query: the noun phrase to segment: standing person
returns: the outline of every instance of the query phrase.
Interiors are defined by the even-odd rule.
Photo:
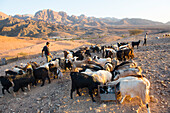
[[[144,41],[143,45],[147,46],[146,45],[146,41],[148,36],[147,32],[144,37]]]
[[[42,52],[42,58],[43,56],[43,51],[46,57],[46,61],[48,62],[52,59],[50,58],[54,58],[53,57],[50,52],[49,49],[49,45],[51,44],[48,42],[46,42],[46,46],[43,47]]]

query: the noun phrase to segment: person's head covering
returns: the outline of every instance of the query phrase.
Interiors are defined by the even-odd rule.
[[[51,44],[48,42],[46,42],[46,45]]]

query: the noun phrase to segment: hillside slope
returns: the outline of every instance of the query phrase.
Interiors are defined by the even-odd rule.
[[[117,104],[112,101],[100,102],[98,97],[95,97],[96,103],[92,102],[87,89],[83,89],[81,92],[82,96],[79,97],[74,91],[74,98],[70,100],[70,94],[71,82],[70,78],[69,71],[66,71],[62,80],[58,79],[52,80],[52,84],[45,83],[45,86],[41,87],[39,83],[37,87],[31,87],[31,91],[21,92],[20,90],[15,99],[11,94],[4,95],[0,100],[1,104],[0,105],[0,112],[55,112],[78,112],[85,113],[83,112],[94,113],[98,112],[105,113],[113,112],[118,113],[137,113],[135,112],[143,113],[147,113],[145,105],[139,110],[140,100],[137,98],[135,98],[130,101],[127,97],[123,104]],[[150,94],[153,98],[149,104],[152,113],[168,113],[170,110],[170,105],[169,107],[170,100],[169,96],[170,94],[169,90],[170,84],[170,66],[169,68],[170,60],[170,38],[164,38],[156,39],[155,36],[162,36],[162,34],[158,35],[150,35],[147,42],[147,46],[142,46],[142,42],[137,50],[136,47],[134,51],[135,55],[134,61],[142,68],[143,72],[142,72],[151,83]],[[1,75],[4,75],[4,70],[8,68],[9,69],[15,65],[19,65],[22,61],[22,63],[26,63],[30,61],[36,61],[39,63],[45,60],[45,58],[39,58],[35,58],[17,61],[13,63],[7,65],[1,66],[0,71]],[[143,37],[134,38],[136,37],[132,37],[128,38],[125,38],[118,41],[123,41],[130,42],[136,40],[143,39]],[[57,53],[54,57],[63,57],[63,54]],[[114,42],[109,43],[116,43],[116,41],[112,41]],[[1,91],[0,89],[0,94],[2,94]]]

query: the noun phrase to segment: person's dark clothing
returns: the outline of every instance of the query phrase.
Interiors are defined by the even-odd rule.
[[[44,46],[42,51],[45,51],[45,54],[46,56],[49,55],[50,51],[49,53],[49,48],[46,46]]]

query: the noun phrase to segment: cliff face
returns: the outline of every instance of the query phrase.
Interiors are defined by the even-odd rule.
[[[0,12],[0,20],[1,20],[5,19],[9,17],[8,15],[2,12]]]

